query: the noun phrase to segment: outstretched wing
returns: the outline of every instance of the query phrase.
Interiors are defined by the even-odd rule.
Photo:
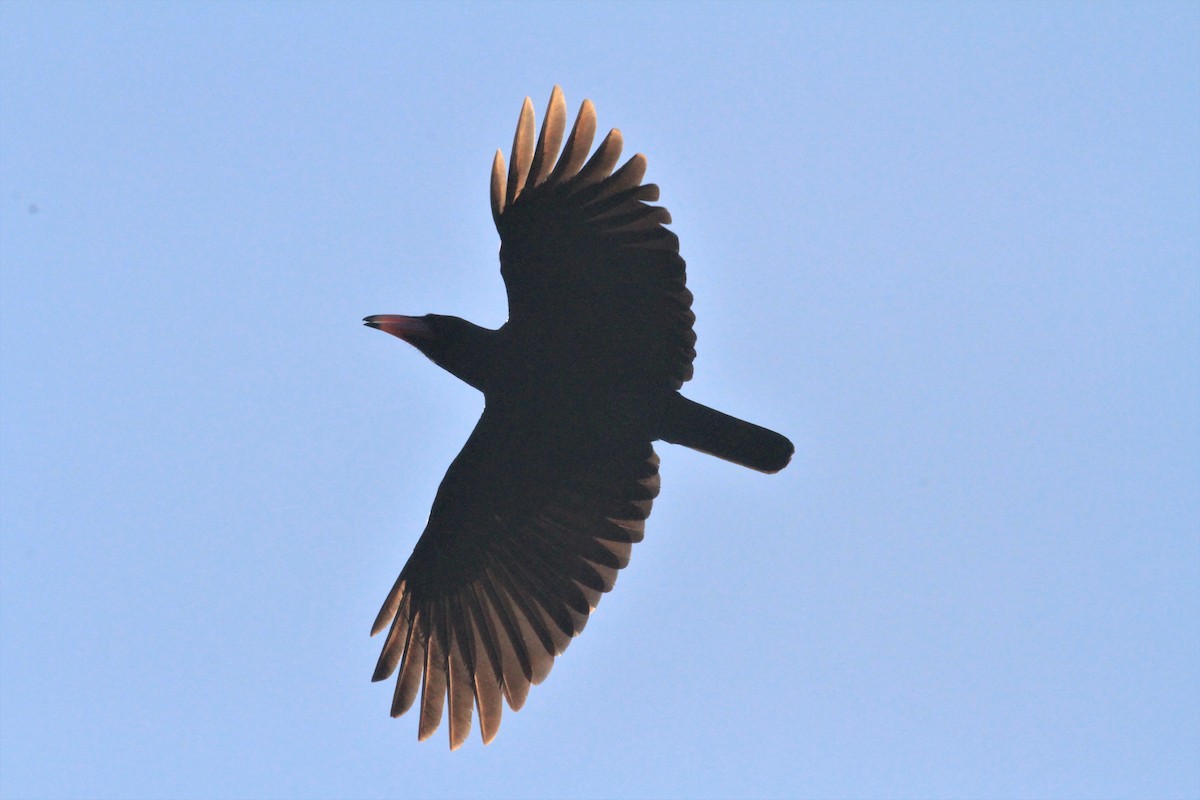
[[[620,131],[612,129],[585,165],[597,126],[592,102],[585,100],[560,156],[559,149],[567,120],[562,90],[554,87],[543,126],[535,146],[533,108],[528,97],[523,104],[507,172],[502,154],[497,150],[491,180],[491,208],[501,239],[501,270],[509,296],[509,330],[539,342],[551,369],[580,375],[585,382],[635,390],[665,387],[677,389],[692,376],[695,340],[692,296],[685,286],[685,261],[679,256],[678,238],[662,226],[671,220],[666,209],[647,204],[658,199],[658,186],[641,183],[648,162],[639,153],[614,172],[623,145]]]
[[[614,587],[617,571],[627,565],[633,543],[642,540],[645,520],[659,488],[658,461],[649,442],[633,436],[585,434],[586,427],[542,420],[530,411],[489,406],[439,488],[427,526],[376,619],[372,635],[390,626],[373,680],[383,680],[399,669],[391,713],[399,717],[415,703],[420,688],[419,738],[424,740],[437,729],[448,696],[450,744],[457,749],[469,735],[473,705],[477,707],[484,744],[491,742],[500,724],[503,697],[515,712],[524,704],[530,685],[545,679],[555,658],[583,628],[602,594]]]

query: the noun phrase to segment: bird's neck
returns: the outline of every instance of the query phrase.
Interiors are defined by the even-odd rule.
[[[424,351],[437,364],[458,378],[486,394],[494,383],[498,365],[500,345],[498,331],[485,328],[466,321],[455,319],[453,336],[440,337],[435,346]]]

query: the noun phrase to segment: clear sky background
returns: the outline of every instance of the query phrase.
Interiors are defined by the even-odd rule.
[[[1200,794],[1200,4],[568,4],[556,5],[20,3],[0,3],[0,344],[3,356],[0,585],[0,792],[6,797],[206,798],[223,797],[1195,797]],[[507,315],[486,191],[494,149],[508,146],[524,95],[542,112],[556,82],[573,112],[585,96],[649,163],[687,258],[700,340],[691,397],[789,434],[799,449],[789,469],[769,477],[661,444],[663,487],[644,541],[587,628],[519,714],[507,714],[495,744],[448,752],[445,729],[418,745],[415,716],[389,720],[390,686],[368,682],[380,644],[367,629],[423,526],[437,484],[481,412],[481,398],[399,341],[359,325],[364,314],[447,312],[497,327]]]

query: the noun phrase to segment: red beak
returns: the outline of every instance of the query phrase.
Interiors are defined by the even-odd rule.
[[[381,330],[411,343],[416,339],[433,340],[432,330],[423,318],[398,315],[373,315],[365,318],[363,322],[366,326]]]

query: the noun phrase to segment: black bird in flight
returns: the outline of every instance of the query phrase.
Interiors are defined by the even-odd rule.
[[[563,95],[556,85],[536,144],[532,103],[524,99],[508,168],[497,150],[491,175],[491,207],[501,239],[500,263],[509,303],[509,320],[495,331],[453,316],[367,316],[365,324],[397,336],[485,395],[485,411],[437,490],[427,526],[375,620],[371,634],[388,630],[372,680],[384,680],[399,668],[391,709],[392,717],[405,713],[420,696],[419,739],[424,740],[438,728],[448,697],[450,745],[457,749],[468,737],[475,705],[485,745],[497,735],[504,700],[515,711],[523,707],[530,685],[540,683],[629,561],[632,544],[640,541],[660,482],[653,440],[681,444],[763,472],[774,473],[787,465],[795,449],[787,437],[685,399],[678,391],[694,372],[694,318],[677,237],[662,226],[671,221],[654,184],[641,184],[648,161],[639,153],[614,172],[623,138],[614,128],[588,159],[596,127],[594,106],[586,99],[559,155],[567,120]]]

